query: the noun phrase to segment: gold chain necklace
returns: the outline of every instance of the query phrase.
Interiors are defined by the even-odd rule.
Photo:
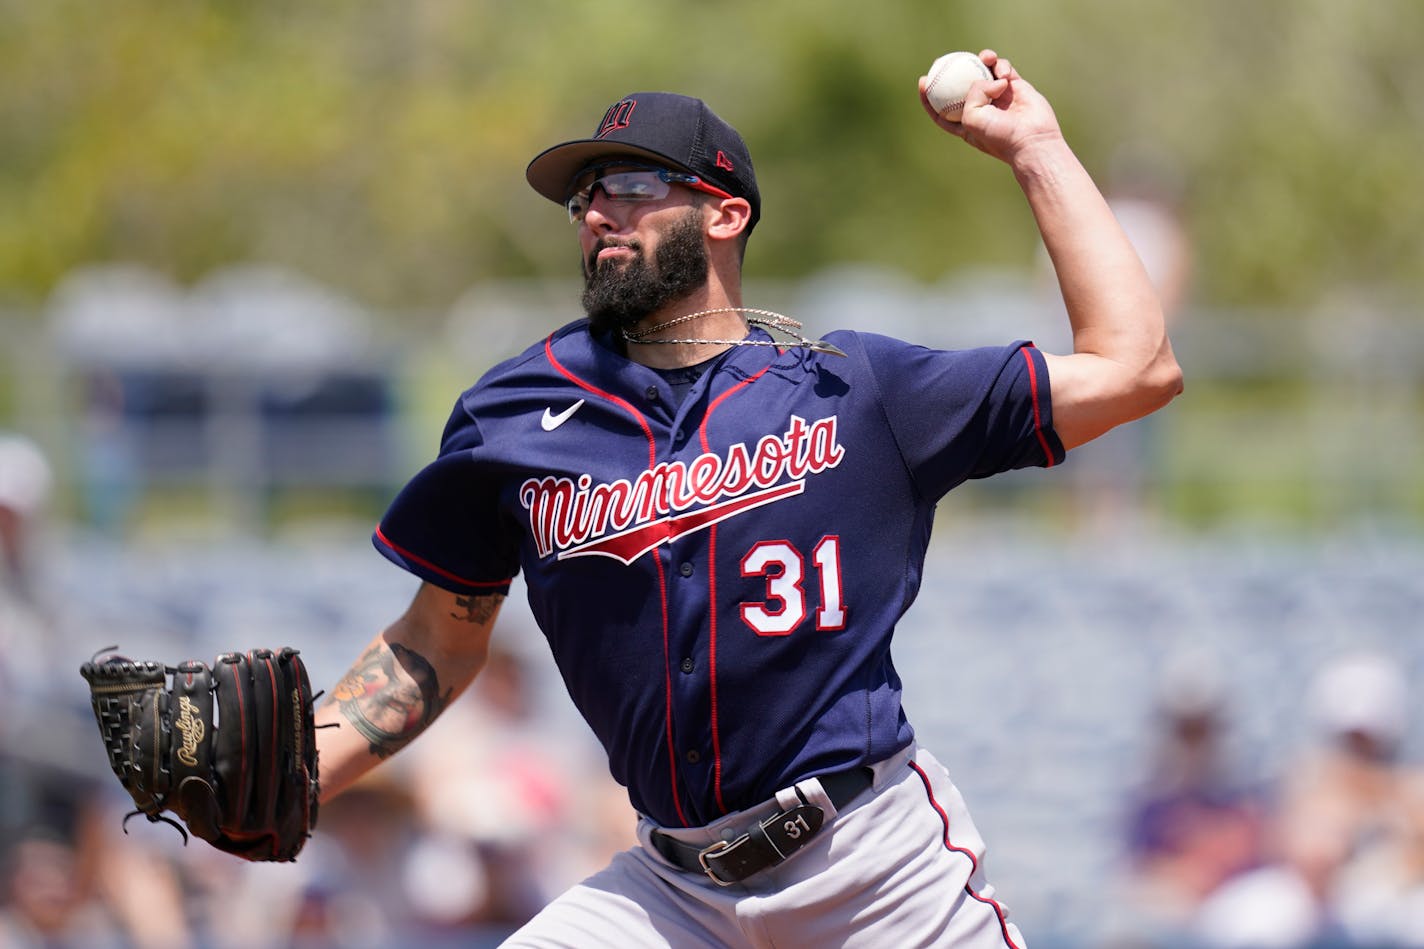
[[[627,342],[638,344],[696,344],[719,345],[803,346],[813,351],[842,356],[847,355],[837,347],[823,340],[812,340],[797,332],[803,325],[798,321],[773,311],[754,308],[728,306],[702,310],[663,322],[643,330],[632,332],[625,328],[621,333]],[[783,340],[763,340],[744,338],[735,340],[695,338],[652,339],[646,338],[667,328],[705,316],[725,312],[736,312],[744,314],[747,323],[763,326],[770,330],[775,330],[794,338],[794,342]]]

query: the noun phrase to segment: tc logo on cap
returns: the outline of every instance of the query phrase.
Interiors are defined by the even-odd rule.
[[[636,105],[636,101],[631,99],[625,99],[612,106],[607,110],[596,134],[595,138],[603,138],[616,131],[627,128],[630,123],[632,113]]]

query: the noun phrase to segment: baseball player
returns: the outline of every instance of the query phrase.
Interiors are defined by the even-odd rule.
[[[1020,184],[1057,269],[1072,326],[1073,353],[1052,356],[1023,341],[971,351],[936,351],[868,332],[843,331],[808,340],[788,318],[743,304],[741,258],[762,209],[752,161],[742,137],[700,100],[662,92],[631,94],[610,106],[589,137],[556,145],[533,158],[526,175],[536,192],[564,206],[581,249],[585,314],[487,373],[455,402],[437,457],[400,491],[373,536],[380,553],[424,581],[405,614],[378,635],[318,711],[318,737],[322,797],[330,797],[420,733],[479,672],[510,580],[523,570],[531,607],[573,700],[607,751],[609,766],[639,814],[639,844],[550,904],[509,940],[515,946],[1024,946],[984,871],[984,845],[945,769],[914,738],[889,648],[896,623],[916,597],[937,502],[964,479],[1061,462],[1067,450],[1167,403],[1182,387],[1151,283],[1096,187],[1065,143],[1049,104],[1006,60],[987,50],[980,55],[995,78],[974,84],[961,123],[934,119],[946,131],[1007,164]]]

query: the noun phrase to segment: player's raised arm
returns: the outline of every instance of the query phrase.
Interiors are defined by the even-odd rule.
[[[1048,101],[1011,66],[990,49],[979,54],[995,78],[973,82],[966,95],[960,122],[939,118],[925,97],[926,79],[920,82],[922,104],[939,125],[975,147],[1009,164],[1026,196],[1055,270],[1072,328],[1074,353],[1066,356],[1045,354],[1050,376],[1054,426],[1066,449],[1078,446],[1118,425],[1154,412],[1182,391],[1182,376],[1168,340],[1162,308],[1146,270],[1102,194],[1066,142]]]
[[[497,594],[469,596],[452,593],[427,583],[421,586],[406,613],[375,637],[327,697],[317,713],[318,766],[322,800],[330,799],[420,734],[475,678],[487,658],[491,630],[505,596]]]

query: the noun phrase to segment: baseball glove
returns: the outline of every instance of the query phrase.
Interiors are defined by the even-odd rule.
[[[80,671],[89,684],[92,704],[111,767],[137,807],[125,819],[141,813],[151,822],[164,821],[184,830],[163,811],[175,813],[193,834],[226,851],[252,861],[293,861],[316,825],[319,793],[313,715],[314,699],[306,669],[296,649],[221,654],[212,667],[193,659],[172,667],[152,661],[136,661],[110,653],[83,664]]]

